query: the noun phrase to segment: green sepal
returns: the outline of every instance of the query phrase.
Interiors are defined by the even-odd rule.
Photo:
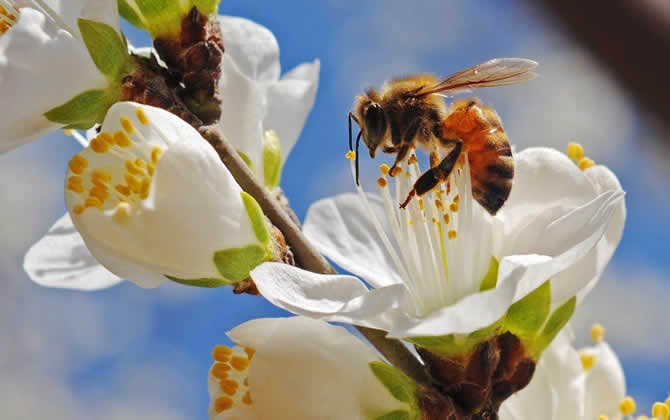
[[[82,38],[94,63],[101,73],[111,80],[119,81],[132,71],[132,64],[126,43],[122,36],[111,26],[101,22],[80,18],[78,18],[78,25]]]
[[[531,352],[535,358],[539,358],[543,351],[548,347],[559,332],[567,323],[573,315],[576,304],[576,297],[572,297],[555,310],[551,315],[531,347]]]
[[[480,292],[481,292],[493,289],[496,287],[497,283],[499,264],[498,260],[492,256],[490,262],[488,270],[480,284]]]
[[[79,129],[87,129],[98,123],[102,123],[109,108],[120,99],[120,92],[118,88],[114,89],[111,88],[106,90],[88,90],[74,97],[64,104],[51,109],[44,114],[45,118],[53,122],[65,125],[64,128]]]
[[[152,38],[170,38],[175,37],[179,34],[181,27],[181,22],[191,8],[183,6],[181,1],[169,0],[134,0],[138,10],[143,23],[143,27],[149,32]]]
[[[192,0],[191,2],[194,6],[198,8],[199,12],[206,14],[213,14],[217,12],[220,0]]]
[[[543,284],[520,300],[513,304],[507,311],[504,322],[504,327],[512,333],[522,339],[533,339],[545,323],[550,312],[551,306],[551,285],[549,279]]]
[[[396,400],[410,404],[410,406],[415,407],[417,403],[417,395],[418,389],[416,384],[406,375],[398,369],[383,361],[371,361],[369,365],[374,375],[391,394]]]
[[[264,180],[266,187],[273,188],[280,184],[281,172],[281,163],[282,159],[280,141],[275,131],[273,130],[265,131],[262,155],[263,163]]]
[[[251,222],[254,233],[259,242],[265,245],[268,245],[270,238],[266,223],[266,220],[263,212],[260,206],[252,196],[241,190],[241,197],[249,218]]]
[[[214,263],[221,275],[232,284],[244,280],[249,277],[250,271],[260,264],[268,259],[268,255],[265,248],[255,244],[239,248],[231,248],[216,252],[214,255]]]
[[[429,336],[404,338],[404,340],[424,348],[434,353],[449,357],[466,354],[470,352],[475,346],[484,341],[499,333],[502,327],[502,319],[486,327],[480,329],[468,334],[452,334],[440,336]]]
[[[141,17],[137,13],[135,9],[125,0],[118,0],[118,10],[121,17],[122,17],[134,26],[135,26],[141,29],[146,29],[143,23]]]
[[[412,416],[409,411],[403,410],[396,410],[375,418],[374,420],[414,420],[417,416]]]
[[[170,280],[183,285],[196,287],[207,288],[216,288],[233,284],[232,282],[227,281],[223,279],[211,278],[205,278],[188,280],[184,279],[180,279],[173,276],[163,275]]]
[[[254,168],[253,163],[247,154],[239,150],[237,150],[238,155],[239,155],[252,172],[255,172]]]

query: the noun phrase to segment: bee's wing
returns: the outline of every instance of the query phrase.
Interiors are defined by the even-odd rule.
[[[520,58],[496,58],[474,66],[454,74],[446,78],[436,85],[432,86],[428,86],[415,93],[416,96],[423,96],[440,92],[454,93],[460,91],[486,87],[500,86],[518,83],[536,78],[537,74],[531,71],[539,64],[532,60]]]

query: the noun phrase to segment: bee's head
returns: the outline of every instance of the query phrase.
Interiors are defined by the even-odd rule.
[[[387,128],[387,119],[383,108],[378,101],[378,95],[374,90],[370,89],[363,95],[359,96],[357,103],[356,110],[357,121],[361,128],[363,141],[369,151],[370,156],[374,158],[377,149],[385,136]]]

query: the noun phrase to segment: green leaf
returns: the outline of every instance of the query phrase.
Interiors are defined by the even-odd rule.
[[[50,121],[63,124],[68,128],[79,129],[87,129],[91,127],[96,123],[102,123],[107,111],[120,97],[120,91],[109,89],[107,90],[88,90],[76,96],[69,101],[46,112],[44,116]]]
[[[397,400],[408,403],[413,406],[416,404],[416,400],[417,386],[411,379],[398,369],[382,361],[375,361],[368,363],[373,373],[377,378],[391,394]]]
[[[413,418],[409,412],[404,410],[396,410],[375,418],[374,420],[412,420]]]
[[[241,191],[241,197],[250,220],[255,234],[260,243],[267,245],[270,239],[264,214],[261,208],[254,198],[246,192]]]
[[[168,279],[180,284],[188,286],[198,287],[205,288],[215,288],[229,285],[234,284],[230,282],[223,279],[210,278],[194,279],[189,280],[163,275]]]
[[[78,25],[83,40],[93,61],[98,69],[111,80],[118,81],[131,72],[132,66],[127,46],[125,42],[118,32],[111,26],[101,22],[79,18]]]
[[[249,272],[263,262],[267,260],[267,254],[265,249],[258,245],[253,244],[245,247],[237,248],[231,248],[216,252],[214,255],[214,262],[218,270],[224,278],[230,282],[229,284],[236,283],[249,277]]]
[[[559,307],[552,313],[544,327],[535,341],[533,345],[533,354],[537,359],[544,350],[548,347],[555,337],[571,318],[574,312],[576,304],[576,297],[572,297]]]
[[[480,284],[480,292],[496,288],[497,283],[499,263],[495,257],[491,257],[489,268],[486,274],[482,280]]]
[[[511,306],[506,313],[504,324],[509,331],[521,338],[532,338],[537,334],[544,324],[550,312],[551,298],[551,288],[550,281],[548,280],[539,287]]]
[[[125,0],[118,0],[118,9],[120,16],[127,20],[131,24],[141,29],[146,29],[143,23],[141,17],[137,13],[135,9]]]
[[[264,180],[266,187],[273,188],[279,185],[281,174],[281,150],[280,141],[275,131],[273,130],[269,130],[265,132],[262,155],[263,159]]]

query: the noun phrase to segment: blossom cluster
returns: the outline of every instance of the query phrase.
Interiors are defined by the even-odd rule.
[[[568,321],[599,280],[620,241],[626,216],[624,193],[615,174],[585,156],[581,146],[570,143],[567,154],[539,146],[514,153],[514,181],[510,196],[497,214],[490,214],[473,198],[470,163],[467,158],[435,189],[398,208],[423,171],[415,154],[392,170],[383,164],[373,194],[357,183],[357,169],[351,159],[353,192],[323,199],[310,206],[302,230],[310,245],[350,275],[309,272],[289,257],[291,246],[251,190],[247,191],[200,129],[212,120],[261,188],[282,199],[281,172],[316,98],[320,65],[318,60],[300,65],[281,76],[277,41],[268,29],[241,17],[217,16],[218,0],[137,0],[60,2],[48,0],[0,0],[0,93],[4,99],[0,116],[0,153],[12,149],[54,130],[63,129],[83,146],[69,162],[63,183],[67,212],[25,255],[24,268],[30,278],[43,286],[87,290],[104,289],[126,279],[148,289],[169,281],[196,287],[231,286],[253,291],[296,317],[249,320],[228,333],[235,346],[216,346],[212,352],[213,362],[207,376],[211,419],[478,419],[496,415],[505,420],[625,418],[636,412],[635,401],[627,395],[622,367],[598,324],[592,329],[593,347],[575,350]],[[383,332],[386,340],[415,351],[418,374],[394,363],[345,329],[327,322],[337,322]],[[133,48],[120,31],[119,12],[128,22],[148,32],[155,48]],[[655,418],[668,420],[668,404],[660,402],[651,409]]]

